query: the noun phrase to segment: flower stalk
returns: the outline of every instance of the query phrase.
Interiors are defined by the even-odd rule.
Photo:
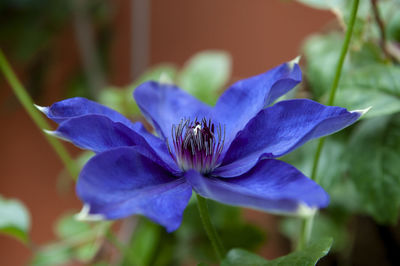
[[[336,67],[334,79],[330,89],[330,93],[327,105],[333,105],[335,98],[336,93],[340,79],[344,62],[349,46],[352,35],[357,13],[359,4],[359,0],[354,0],[352,4],[351,13],[345,37],[341,50],[340,56]],[[314,215],[313,216],[306,218],[302,221],[302,225],[299,239],[297,248],[301,249],[305,247],[309,240],[312,232],[312,227],[313,223]],[[315,155],[312,170],[311,179],[318,183],[320,181],[317,174],[320,157],[324,144],[325,138],[321,138],[318,143],[317,149]]]
[[[226,253],[221,240],[218,235],[214,227],[211,222],[209,215],[206,199],[196,193],[198,207],[201,219],[205,230],[211,242],[216,254],[219,261],[220,261],[224,258]]]
[[[20,82],[16,76],[3,53],[0,48],[0,68],[15,94],[20,102],[31,118],[41,131],[44,129],[50,129],[50,126],[47,122],[41,115],[38,110],[34,106],[33,101]],[[46,139],[60,158],[64,164],[69,174],[75,179],[77,178],[78,174],[78,169],[75,164],[68,152],[62,144],[59,139],[57,139],[48,135],[43,132]]]

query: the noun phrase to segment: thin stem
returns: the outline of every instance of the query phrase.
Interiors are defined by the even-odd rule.
[[[226,253],[222,243],[217,233],[210,220],[207,204],[206,199],[196,193],[199,212],[205,230],[209,238],[214,249],[218,259],[220,261],[224,258]]]
[[[371,0],[371,4],[372,10],[374,14],[375,19],[379,29],[381,38],[380,41],[380,45],[383,52],[387,58],[393,60],[393,58],[387,48],[387,41],[385,27],[384,23],[380,15],[379,10],[377,4],[378,0]]]
[[[24,88],[18,79],[10,66],[1,49],[0,50],[0,68],[18,99],[31,118],[38,127],[43,133],[49,143],[53,148],[64,164],[70,175],[75,179],[78,175],[78,170],[73,160],[65,148],[59,140],[55,138],[44,133],[41,129],[49,129],[51,128],[47,121],[42,117],[38,110],[34,107],[33,102],[29,95]]]
[[[344,41],[342,47],[340,55],[336,68],[334,79],[332,85],[330,89],[330,94],[328,102],[328,105],[333,105],[336,93],[340,79],[343,66],[353,31],[359,4],[359,0],[354,0],[352,5],[351,14],[349,22]],[[314,216],[310,217],[305,219],[304,218],[301,230],[298,243],[298,248],[304,247],[308,242],[310,238],[312,230],[312,225]],[[321,153],[324,145],[324,138],[321,138],[318,143],[318,146],[316,152],[312,169],[311,179],[318,183],[318,174],[317,176],[319,162]]]

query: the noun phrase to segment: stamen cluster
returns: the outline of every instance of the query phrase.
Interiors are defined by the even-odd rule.
[[[206,120],[204,117],[200,122],[196,118],[193,122],[188,119],[183,119],[180,124],[172,126],[172,138],[178,165],[184,170],[195,169],[203,174],[207,174],[209,173],[218,166],[219,160],[223,149],[225,136],[225,129],[219,124],[215,127],[211,120]]]

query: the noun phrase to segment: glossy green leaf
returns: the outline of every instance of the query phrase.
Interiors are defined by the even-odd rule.
[[[187,61],[184,67],[178,77],[178,85],[203,101],[211,105],[215,104],[218,95],[217,91],[221,89],[227,82],[230,76],[231,70],[231,57],[226,52],[218,51],[204,51],[195,55]]]
[[[302,250],[294,252],[282,257],[269,261],[253,253],[240,249],[233,249],[229,251],[227,257],[222,261],[221,266],[240,266],[244,265],[253,266],[275,266],[279,265],[282,266],[287,265],[306,266],[310,266],[314,265],[324,256],[328,253],[332,244],[332,239],[322,239],[317,242],[312,243]]]
[[[360,198],[360,204],[365,212],[374,217],[377,222],[395,224],[398,220],[398,216],[400,204],[400,152],[400,115],[381,117],[365,120],[357,129],[350,140],[348,158],[350,165],[348,172],[349,176],[354,183]]]
[[[0,232],[14,237],[26,243],[28,240],[28,235],[30,227],[30,217],[29,213],[27,209],[19,200],[11,199],[5,199],[0,196]]]

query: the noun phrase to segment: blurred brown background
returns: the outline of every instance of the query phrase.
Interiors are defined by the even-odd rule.
[[[180,65],[196,52],[206,49],[220,49],[228,51],[233,56],[233,79],[260,73],[284,61],[297,57],[303,39],[308,35],[321,29],[334,16],[327,12],[313,10],[292,1],[264,0],[216,0],[190,1],[186,0],[150,1],[150,24],[148,54],[148,63],[145,56],[137,58],[139,66],[132,66],[132,48],[142,43],[131,38],[133,13],[139,16],[147,15],[131,8],[134,1],[126,0],[109,0],[108,5],[111,9],[111,23],[109,52],[106,56],[109,63],[105,76],[107,84],[121,86],[129,84],[143,65],[152,65],[162,62],[171,62]],[[34,243],[41,244],[54,239],[53,226],[55,219],[68,209],[80,209],[80,204],[72,190],[62,194],[57,188],[58,177],[62,169],[62,164],[23,109],[18,104],[4,78],[0,74],[0,117],[1,121],[0,152],[0,194],[6,197],[19,199],[27,205],[32,216],[32,238]],[[44,77],[42,92],[35,100],[40,105],[49,105],[53,102],[67,97],[66,90],[70,77],[82,64],[71,17],[52,40],[45,53],[46,59],[50,66]],[[28,263],[31,254],[28,248],[13,239],[0,235],[0,265],[24,265]],[[27,84],[27,73],[33,69],[30,64],[9,58],[23,83]],[[264,249],[267,259],[277,256],[284,252],[276,246],[269,245]],[[253,213],[248,213],[249,218],[265,224],[269,221],[262,220]],[[140,24],[133,28],[143,30]],[[75,150],[69,145],[70,150]]]

